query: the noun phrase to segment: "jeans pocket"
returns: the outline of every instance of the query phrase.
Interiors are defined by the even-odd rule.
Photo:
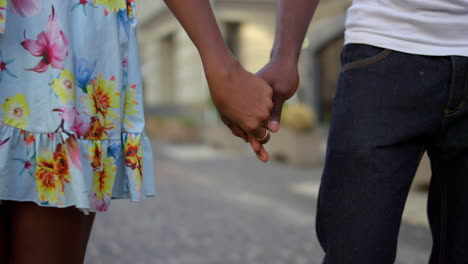
[[[347,44],[343,49],[341,57],[342,67],[342,72],[349,70],[371,65],[384,59],[390,54],[391,54],[392,50],[363,44]]]

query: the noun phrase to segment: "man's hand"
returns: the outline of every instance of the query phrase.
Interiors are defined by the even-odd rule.
[[[284,102],[292,97],[296,93],[299,84],[298,63],[295,58],[287,57],[277,57],[272,59],[268,64],[257,73],[257,75],[267,82],[273,88],[273,98],[272,96],[273,106],[268,125],[269,130],[276,133],[280,127],[281,113]]]

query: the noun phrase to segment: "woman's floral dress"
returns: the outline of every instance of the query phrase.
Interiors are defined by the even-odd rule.
[[[107,211],[113,198],[128,198],[132,201],[140,201],[155,194],[151,145],[144,132],[144,123],[141,74],[140,74],[133,0],[0,0],[0,200],[31,201],[43,206],[63,207],[74,206],[85,211]]]

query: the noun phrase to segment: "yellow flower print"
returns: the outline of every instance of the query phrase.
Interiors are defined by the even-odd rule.
[[[52,84],[52,87],[55,92],[60,98],[63,103],[69,103],[75,100],[75,78],[73,74],[69,71],[68,70],[64,70],[60,73],[60,77],[54,80]]]
[[[67,157],[65,149],[62,144],[58,144],[54,153],[47,150],[42,151],[42,153],[36,157],[36,173],[35,171],[36,184],[38,195],[41,202],[48,202],[51,204],[56,204],[59,194],[64,195],[65,183],[69,183],[71,179],[69,172]]]
[[[7,124],[19,128],[24,128],[26,125],[26,118],[30,115],[30,110],[27,104],[25,96],[22,94],[17,94],[11,98],[9,96],[2,105],[3,113],[3,121]]]
[[[87,158],[91,160],[91,165],[93,169],[93,171],[101,170],[101,166],[102,166],[101,162],[102,152],[102,146],[100,141],[98,140],[97,140],[93,142],[92,143],[88,148],[88,151],[89,155],[87,155]]]
[[[37,163],[35,176],[36,180],[37,190],[39,198],[42,202],[47,202],[47,201],[51,204],[55,204],[57,200],[57,194],[56,187],[57,181],[54,173],[54,169],[53,158],[52,153],[48,152],[44,152],[42,157],[37,156],[36,165]]]
[[[53,155],[54,165],[54,172],[57,178],[57,180],[59,184],[57,185],[58,191],[62,194],[64,194],[65,187],[65,183],[70,183],[71,177],[70,173],[69,172],[68,160],[67,156],[66,149],[63,144],[58,144],[55,151]]]
[[[125,143],[124,150],[125,148],[126,166],[131,168],[134,169],[140,166],[141,157],[142,152],[140,142],[141,138],[141,134],[138,134],[136,137],[135,134],[129,134]]]
[[[85,108],[87,112],[90,116],[98,116],[102,125],[107,116],[108,116],[118,121],[120,120],[119,115],[111,108],[120,108],[120,92],[116,88],[116,84],[114,75],[109,82],[105,80],[101,74],[99,74],[97,80],[91,80],[91,83],[87,86],[87,90],[88,96],[83,97]]]
[[[93,187],[93,192],[96,193],[97,199],[101,200],[105,197],[111,197],[112,195],[113,184],[114,184],[117,167],[116,167],[114,157],[104,157],[102,161],[102,166],[100,170],[94,172]]]
[[[135,183],[135,187],[137,191],[140,191],[142,183],[142,149],[140,141],[141,141],[141,134],[136,135],[134,134],[129,134],[125,143],[124,149],[125,153],[126,162],[126,166],[133,170],[131,176]]]
[[[107,139],[108,137],[108,130],[115,128],[114,124],[105,118],[104,123],[103,125],[97,116],[93,116],[91,119],[91,122],[89,130],[87,132],[84,136],[84,138],[89,139]]]
[[[1,11],[6,9],[7,5],[7,4],[6,0],[0,0],[0,19],[0,23],[4,23],[6,21],[4,15],[5,13]],[[2,31],[4,30],[2,25]]]
[[[119,11],[120,10],[124,10],[126,7],[126,0],[94,0],[93,3],[96,7],[96,5],[100,5],[104,6],[106,14],[106,15],[109,13],[114,13]]]
[[[126,89],[125,95],[124,108],[124,125],[130,129],[134,129],[134,127],[129,118],[127,117],[132,116],[133,116],[137,114],[137,110],[136,105],[138,105],[138,101],[136,99],[136,84],[132,85]]]

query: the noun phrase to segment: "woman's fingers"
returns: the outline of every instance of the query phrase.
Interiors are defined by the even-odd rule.
[[[242,129],[238,125],[234,124],[225,118],[221,117],[222,120],[225,125],[230,129],[233,134],[239,137],[244,139],[246,142],[250,142],[251,147],[252,149],[255,153],[258,159],[262,161],[263,162],[267,162],[269,159],[269,154],[264,147],[262,142],[268,142],[270,136],[269,132],[265,129],[262,130],[266,131],[264,137],[264,138],[261,142],[258,138],[257,140],[254,135],[249,135]]]
[[[232,133],[236,136],[241,138],[247,143],[249,142],[248,138],[248,134],[237,125],[232,125],[228,127],[230,128]]]
[[[236,136],[241,138],[247,143],[249,142],[248,135],[245,131],[241,129],[238,125],[234,124],[224,117],[221,117],[221,119],[226,126],[231,130],[232,134]]]
[[[267,162],[269,159],[269,154],[262,144],[252,136],[249,136],[249,139],[252,150],[254,151],[258,159],[262,161],[263,162]]]
[[[270,134],[269,130],[263,127],[259,127],[251,132],[251,135],[262,145],[268,143],[268,142],[270,139]]]

